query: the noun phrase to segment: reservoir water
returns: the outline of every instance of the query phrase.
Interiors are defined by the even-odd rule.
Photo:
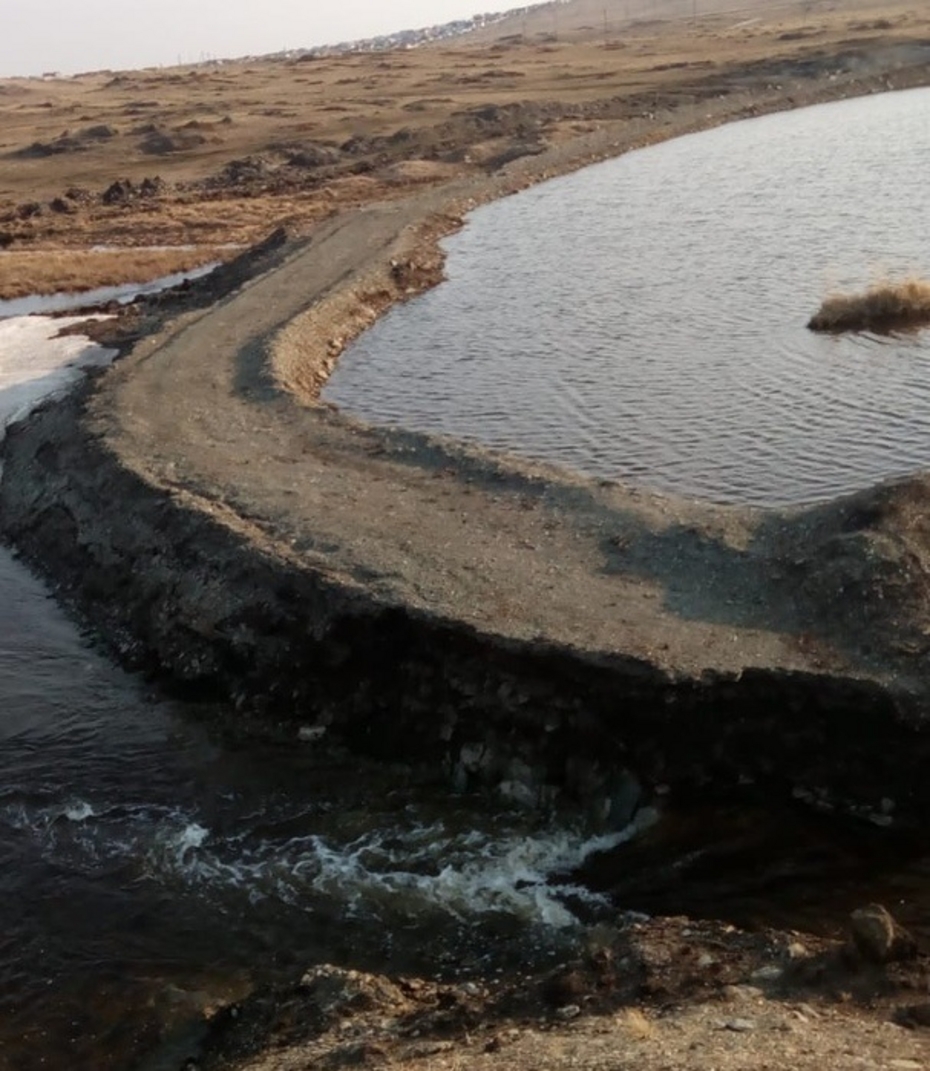
[[[773,505],[822,499],[930,465],[930,335],[821,337],[807,331],[806,322],[829,291],[862,288],[879,278],[930,273],[930,203],[923,193],[930,156],[930,89],[858,99],[754,119],[660,144],[555,180],[476,210],[461,233],[446,241],[448,282],[390,313],[345,353],[323,396],[364,419],[465,438],[609,478],[718,501]]]

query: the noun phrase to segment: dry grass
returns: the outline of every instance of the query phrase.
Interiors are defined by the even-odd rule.
[[[860,294],[842,294],[828,297],[808,323],[810,330],[825,332],[864,331],[886,332],[930,324],[930,282],[918,279],[910,279],[898,282],[885,282],[877,284]]]
[[[0,79],[0,247],[15,252],[88,248],[100,244],[154,246],[250,244],[283,222],[299,232],[333,213],[455,177],[488,171],[520,156],[600,131],[641,145],[668,135],[672,114],[679,130],[707,125],[709,114],[754,115],[759,91],[770,94],[783,83],[795,105],[823,97],[822,81],[834,77],[833,52],[880,50],[890,43],[925,41],[930,33],[930,14],[906,0],[747,0],[702,0],[697,22],[691,0],[574,0],[510,19],[460,41],[391,54],[333,56],[304,62],[268,58],[197,67],[123,72],[100,71],[63,79]],[[60,261],[63,274],[0,258],[0,296],[74,288],[78,261]],[[95,273],[80,282],[85,287],[137,278],[142,268],[130,257],[86,264]],[[117,178],[138,184],[160,178],[159,195],[107,204],[102,195]],[[216,182],[231,166],[251,162],[258,170],[250,181]],[[887,87],[887,82],[866,85],[864,72],[853,85],[836,80],[836,95]],[[895,84],[927,78],[922,65],[895,73]],[[151,266],[154,272],[191,266],[176,260]],[[323,162],[284,165],[287,154]],[[860,56],[856,71],[872,70]]]
[[[192,249],[136,249],[97,251],[78,250],[11,252],[0,254],[0,294],[5,298],[14,298],[34,294],[57,292],[77,292],[129,282],[144,282],[167,275],[188,270],[229,257],[233,251],[211,247],[197,247]]]
[[[655,1038],[657,1033],[656,1025],[644,1012],[637,1008],[628,1008],[618,1018],[625,1032],[631,1040],[644,1042]]]

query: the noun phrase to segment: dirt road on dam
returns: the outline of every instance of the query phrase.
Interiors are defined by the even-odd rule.
[[[820,793],[831,805],[865,812],[893,792],[902,818],[926,813],[930,792],[923,774],[926,696],[926,482],[919,478],[812,510],[779,514],[720,508],[645,493],[422,435],[364,426],[319,403],[319,390],[345,344],[389,306],[440,280],[443,260],[435,240],[459,225],[468,207],[642,142],[645,130],[626,124],[599,130],[497,171],[337,215],[275,253],[274,265],[211,305],[170,318],[107,372],[9,434],[0,515],[5,532],[105,634],[123,657],[194,693],[231,699],[246,717],[287,734],[323,735],[372,752],[443,761],[455,782],[490,781],[531,799],[566,791],[609,813],[618,768],[684,793],[759,785],[785,793]],[[785,104],[776,87],[683,107],[662,136]],[[839,95],[835,81],[825,80],[809,99]]]

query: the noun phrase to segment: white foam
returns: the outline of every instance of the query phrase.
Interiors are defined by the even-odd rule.
[[[179,832],[170,851],[161,846],[149,855],[150,868],[194,886],[243,889],[252,900],[274,897],[292,905],[311,907],[320,896],[344,904],[348,914],[363,916],[394,914],[414,917],[431,910],[466,921],[482,914],[499,913],[556,928],[573,927],[579,920],[564,900],[569,899],[591,906],[606,905],[606,900],[581,887],[549,883],[552,876],[579,867],[592,853],[609,850],[636,834],[639,825],[615,834],[587,837],[566,829],[500,838],[476,832],[450,837],[439,824],[406,831],[374,832],[342,846],[317,836],[249,845],[209,838],[199,825],[196,843],[188,828]]]
[[[468,923],[483,915],[503,915],[548,928],[567,929],[581,922],[573,908],[584,907],[585,913],[610,906],[604,897],[560,880],[596,852],[609,851],[635,836],[655,820],[655,813],[645,809],[621,832],[592,836],[568,827],[522,832],[499,828],[451,831],[443,821],[400,828],[390,822],[347,841],[331,833],[276,838],[258,837],[250,819],[238,823],[235,833],[212,828],[201,817],[184,809],[150,804],[103,805],[74,799],[64,806],[13,806],[0,809],[0,820],[34,836],[48,858],[82,871],[116,860],[135,863],[147,878],[161,885],[185,887],[193,893],[225,903],[275,901],[312,912],[323,903],[337,906],[348,917],[385,919],[403,923],[433,915]]]
[[[84,822],[91,818],[95,817],[96,813],[92,805],[85,801],[78,801],[66,807],[63,813],[68,820],[74,822]]]

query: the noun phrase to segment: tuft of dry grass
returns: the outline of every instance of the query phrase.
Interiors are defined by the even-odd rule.
[[[645,1041],[653,1039],[656,1034],[656,1028],[653,1022],[639,1008],[628,1008],[620,1018],[621,1025],[629,1037],[635,1041]]]
[[[918,279],[910,279],[898,282],[883,282],[875,285],[860,294],[844,294],[828,296],[807,325],[813,331],[833,333],[868,330],[883,333],[900,328],[913,328],[930,324],[930,282]]]
[[[10,252],[0,254],[0,299],[16,298],[34,294],[47,294],[61,292],[82,292],[100,287],[132,283],[143,283],[167,275],[190,270],[212,262],[228,259],[232,251],[209,246],[181,249],[61,250]]]

